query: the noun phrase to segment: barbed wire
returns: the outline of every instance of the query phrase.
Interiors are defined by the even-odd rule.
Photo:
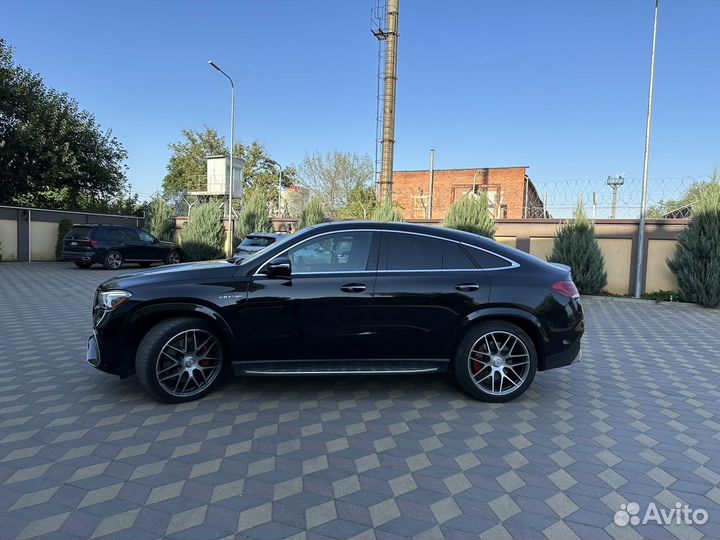
[[[586,213],[591,217],[599,219],[613,218],[622,219],[636,219],[640,216],[642,193],[642,178],[624,177],[624,182],[616,187],[615,198],[613,187],[605,180],[581,178],[545,181],[532,180],[542,203],[527,208],[526,217],[535,218],[571,218],[579,200],[583,203]],[[669,218],[669,219],[690,217],[695,199],[703,184],[711,180],[710,175],[695,176],[652,178],[648,179],[647,204],[647,216]]]

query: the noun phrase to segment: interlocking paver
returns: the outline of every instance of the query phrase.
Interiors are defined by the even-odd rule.
[[[114,274],[99,270],[81,271],[64,264],[0,264],[0,528],[3,538],[222,538],[471,538],[676,538],[717,537],[720,527],[720,332],[720,312],[681,305],[668,306],[593,298],[584,299],[587,327],[581,364],[537,375],[534,386],[522,397],[508,404],[485,404],[468,399],[448,377],[389,377],[296,379],[289,391],[286,380],[253,378],[231,380],[205,400],[179,405],[160,404],[145,396],[134,377],[122,380],[95,371],[83,361],[94,287]],[[708,511],[706,526],[617,526],[612,519],[620,505],[632,501],[671,508],[677,501]]]

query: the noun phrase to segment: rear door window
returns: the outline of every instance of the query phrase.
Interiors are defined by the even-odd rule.
[[[85,226],[75,226],[70,229],[71,230],[67,233],[66,238],[71,239],[75,239],[90,238],[91,233],[93,228]]]
[[[464,269],[476,269],[477,267],[460,244],[453,241],[444,241],[443,260],[443,269],[453,269],[457,270]]]
[[[383,250],[385,261],[385,270],[431,270],[443,268],[443,262],[444,240],[412,234],[385,232],[383,236]]]

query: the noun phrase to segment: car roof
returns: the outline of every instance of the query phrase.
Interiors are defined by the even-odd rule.
[[[453,240],[488,250],[512,259],[535,263],[538,259],[524,252],[491,239],[477,234],[445,227],[403,222],[346,221],[334,221],[320,224],[303,229],[310,235],[322,231],[326,231],[354,229],[376,229],[386,231],[395,231],[422,234]]]

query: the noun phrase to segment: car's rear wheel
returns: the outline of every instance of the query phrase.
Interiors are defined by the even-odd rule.
[[[454,362],[454,368],[457,381],[471,396],[482,401],[495,402],[506,402],[518,397],[530,386],[535,376],[537,367],[537,353],[532,340],[522,329],[513,324],[502,321],[488,321],[471,328],[463,338],[458,348]]]
[[[175,264],[180,263],[181,260],[179,252],[175,250],[171,250],[166,257],[165,264]]]
[[[75,264],[78,267],[84,269],[90,268],[92,263],[88,262],[80,261],[75,261],[74,265]]]
[[[215,327],[207,321],[193,318],[174,318],[160,322],[147,333],[141,342],[136,355],[136,370],[139,381],[146,391],[161,401],[178,403],[197,399],[212,391],[220,382],[224,369],[223,347]]]
[[[117,270],[122,266],[123,262],[123,258],[121,253],[114,250],[107,253],[104,259],[103,264],[106,269],[113,270]]]

